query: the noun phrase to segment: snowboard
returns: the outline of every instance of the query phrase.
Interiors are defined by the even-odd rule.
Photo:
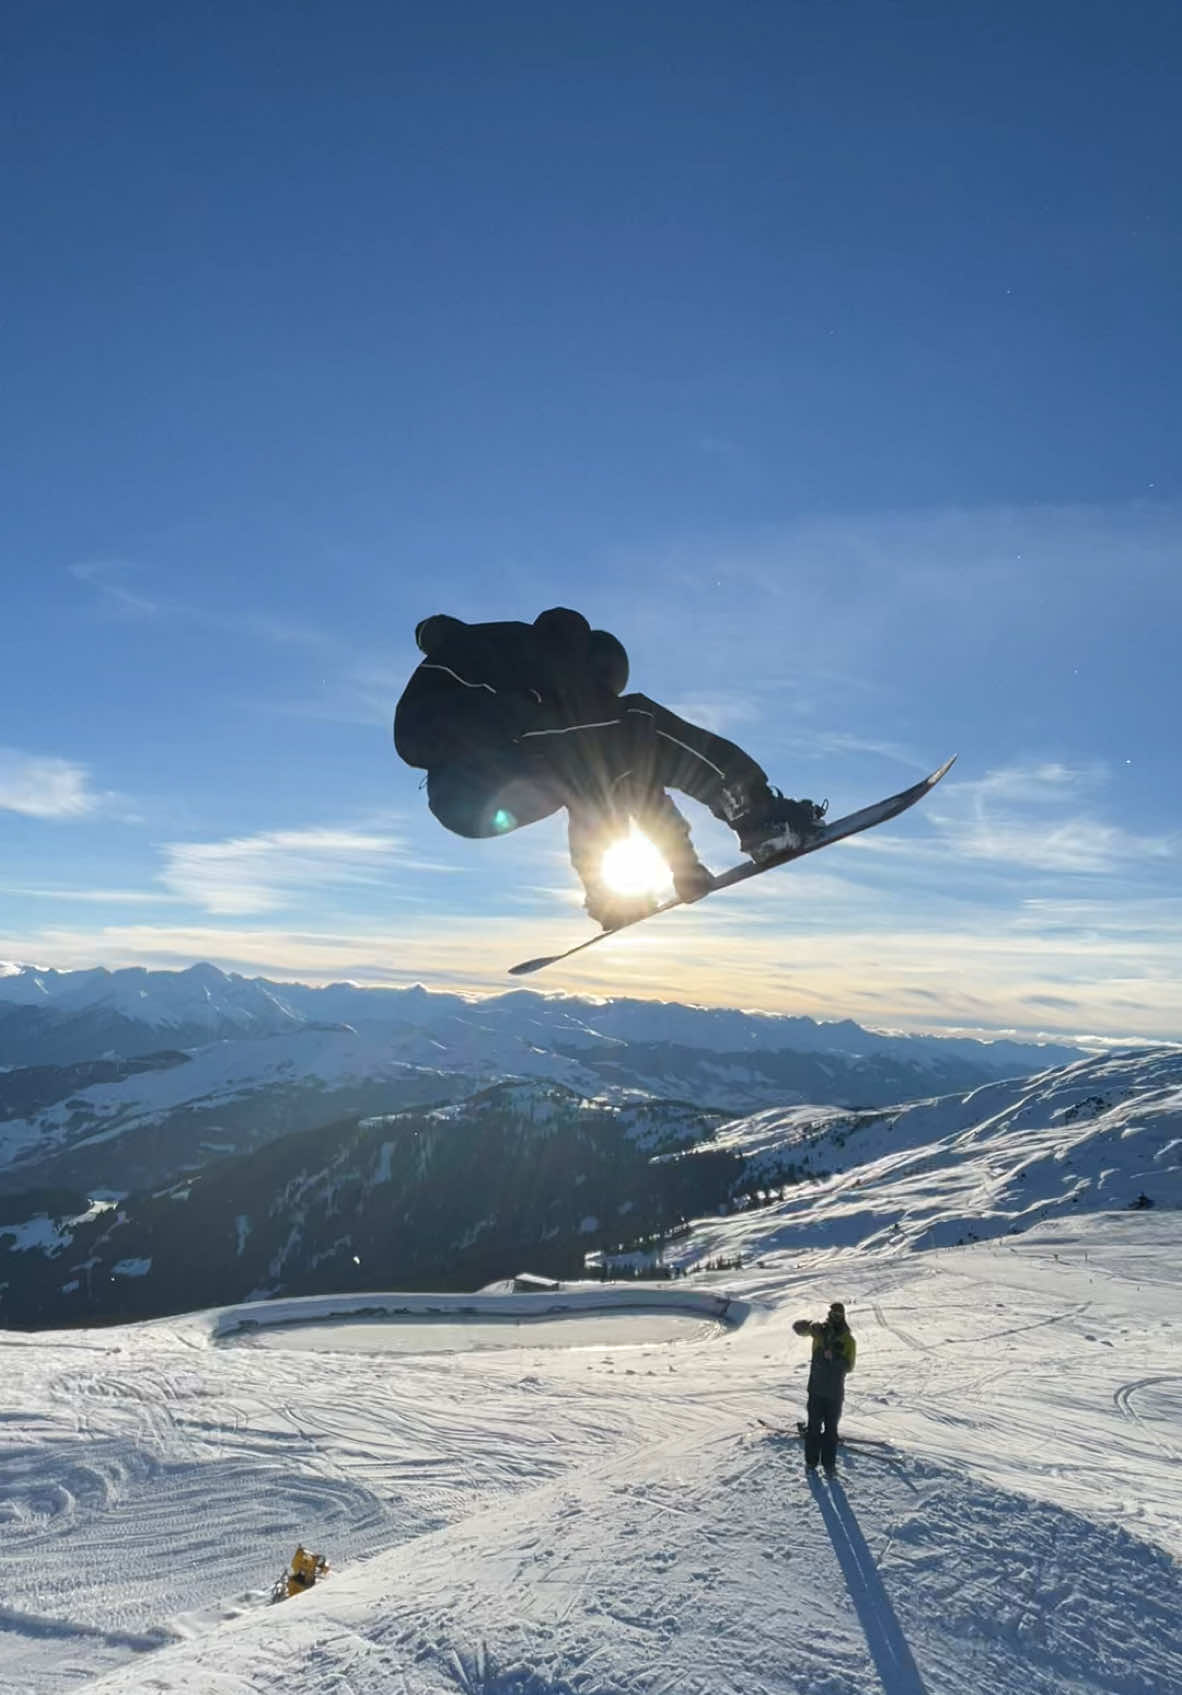
[[[798,1420],[793,1427],[774,1424],[762,1418],[757,1418],[756,1422],[775,1435],[804,1438],[808,1429],[804,1420]],[[838,1447],[848,1446],[852,1448],[883,1449],[890,1448],[891,1444],[881,1439],[865,1437],[838,1435]]]
[[[709,887],[696,900],[704,899],[721,891],[872,828],[897,816],[924,798],[946,774],[956,759],[955,755],[923,780],[896,794],[825,825],[801,847],[787,849],[759,863],[748,859],[715,877]],[[526,960],[510,967],[510,975],[527,975],[567,959],[625,930],[676,907],[694,903],[675,896],[627,923],[598,933],[556,954]]]

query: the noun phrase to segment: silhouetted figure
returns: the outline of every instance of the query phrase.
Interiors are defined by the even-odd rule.
[[[652,910],[651,896],[623,896],[606,886],[602,873],[603,851],[634,822],[667,860],[678,895],[690,901],[705,893],[713,879],[693,848],[688,825],[666,791],[673,787],[701,802],[736,832],[741,850],[758,861],[800,844],[818,828],[825,808],[789,799],[769,787],[764,771],[738,746],[680,718],[644,695],[625,692],[629,674],[628,656],[618,639],[570,609],[553,608],[532,621],[468,624],[443,614],[425,619],[414,632],[423,656],[396,708],[393,739],[403,761],[427,771],[428,805],[443,826],[464,837],[498,836],[567,808],[571,859],[584,885],[586,911],[607,930]]]
[[[846,1322],[843,1302],[833,1302],[824,1322],[803,1319],[793,1322],[794,1332],[812,1337],[812,1356],[808,1382],[805,1445],[806,1466],[814,1469],[819,1460],[829,1473],[835,1468],[839,1421],[843,1407],[845,1378],[855,1368],[856,1342]]]

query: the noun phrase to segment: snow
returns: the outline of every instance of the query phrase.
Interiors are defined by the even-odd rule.
[[[762,1112],[724,1126],[720,1140],[764,1166],[772,1201],[695,1224],[662,1249],[678,1280],[455,1294],[386,1291],[260,1301],[132,1326],[0,1336],[0,1695],[292,1695],[918,1695],[1182,1695],[1179,1560],[1182,1548],[1182,1049],[1102,1056],[1023,1080],[871,1114],[812,1107]],[[836,1481],[806,1476],[794,1423],[805,1407],[806,1347],[790,1325],[842,1298],[859,1344]],[[330,1558],[332,1574],[309,1593],[269,1608],[267,1592],[299,1541]],[[817,1178],[780,1190],[776,1170],[808,1158]],[[48,1219],[3,1228],[31,1247]],[[144,1260],[120,1262],[120,1275],[145,1274]]]
[[[1169,1695],[1182,1689],[1176,1556],[1182,1551],[1182,1215],[1159,1209],[1065,1217],[1016,1237],[927,1252],[768,1248],[742,1271],[659,1288],[589,1285],[527,1295],[313,1297],[88,1332],[6,1334],[0,1691],[10,1695],[79,1690],[162,1695],[637,1695],[954,1695],[985,1689],[1005,1695]],[[890,1446],[845,1448],[835,1483],[805,1477],[798,1441],[756,1422],[790,1427],[803,1406],[805,1350],[790,1321],[844,1298],[860,1346],[843,1428]],[[268,1608],[265,1593],[300,1541],[330,1557],[333,1574],[308,1594]],[[452,1353],[414,1351],[414,1324],[392,1334],[398,1311],[460,1316]],[[644,1311],[696,1323],[684,1339],[658,1341],[629,1325]],[[473,1349],[471,1329],[518,1318],[519,1346]],[[749,1256],[759,1244],[759,1215],[747,1216]]]
[[[703,1225],[664,1252],[665,1261],[689,1267],[705,1258],[795,1246],[831,1247],[858,1243],[865,1249],[901,1252],[1015,1233],[1079,1210],[1131,1207],[1144,1193],[1154,1205],[1182,1207],[1182,1049],[1172,1047],[1087,1060],[1025,1080],[987,1085],[964,1096],[948,1096],[884,1112],[853,1114],[815,1108],[759,1113],[723,1126],[713,1144],[745,1153],[774,1186],[777,1169],[796,1164],[817,1179],[791,1188],[777,1206]]]
[[[217,1042],[192,1050],[175,1065],[139,1072],[115,1082],[99,1083],[73,1092],[70,1097],[25,1118],[13,1118],[0,1125],[0,1163],[49,1153],[64,1146],[84,1147],[111,1141],[133,1128],[159,1122],[176,1110],[221,1107],[291,1084],[337,1087],[373,1078],[397,1079],[420,1070],[391,1057],[389,1041],[381,1038],[361,1039],[353,1032],[302,1029],[289,1035],[260,1038],[249,1043]],[[88,1125],[85,1134],[77,1134],[80,1123]]]
[[[22,1222],[0,1224],[0,1237],[10,1238],[9,1245],[13,1251],[38,1251],[52,1258],[63,1250],[72,1242],[74,1229],[107,1211],[114,1209],[114,1201],[103,1198],[91,1199],[87,1209],[82,1213],[57,1223],[42,1211]]]
[[[50,1006],[71,1014],[97,1010],[117,1014],[162,1031],[193,1025],[214,1031],[226,1025],[246,1035],[280,1033],[296,1025],[345,1024],[360,1030],[399,1029],[418,1050],[429,1047],[482,1064],[516,1046],[518,1058],[503,1069],[527,1072],[531,1043],[543,1055],[558,1042],[570,1047],[652,1044],[734,1053],[790,1049],[872,1056],[899,1052],[918,1058],[969,1054],[999,1070],[1028,1070],[1037,1060],[1037,1044],[998,1039],[983,1042],[960,1036],[898,1036],[886,1031],[868,1031],[848,1020],[819,1023],[811,1018],[646,1000],[573,997],[522,989],[491,997],[338,983],[321,987],[242,976],[202,963],[181,971],[95,968],[70,972],[19,965],[0,972],[0,1004]],[[1072,1050],[1057,1042],[1045,1045],[1046,1062],[1062,1062]]]
[[[53,1004],[73,1013],[99,1008],[150,1024],[161,1029],[194,1023],[214,1027],[224,1021],[247,1030],[264,1021],[270,1025],[299,1022],[299,1016],[284,1003],[279,985],[224,972],[206,962],[178,971],[150,971],[140,966],[111,971],[101,967],[71,971],[19,967],[0,973],[0,1000],[15,1004]]]
[[[52,1256],[63,1249],[72,1238],[68,1235],[64,1235],[46,1214],[38,1213],[28,1220],[21,1223],[0,1224],[0,1237],[10,1237],[10,1246],[15,1251],[37,1250]]]
[[[175,1121],[177,1158],[193,1138],[187,1164],[243,1145],[234,1128],[245,1125],[256,1102],[272,1109],[283,1091],[300,1091],[326,1122],[353,1109],[345,1094],[362,1086],[411,1083],[426,1098],[444,1099],[507,1079],[522,1079],[519,1105],[539,1123],[559,1120],[567,1108],[535,1091],[539,1080],[551,1080],[587,1097],[588,1108],[634,1103],[632,1135],[674,1135],[670,1101],[662,1099],[659,1121],[644,1122],[650,1097],[690,1093],[702,1109],[734,1110],[784,1102],[787,1092],[775,1076],[743,1058],[790,1049],[861,1055],[858,1098],[874,1098],[874,1065],[904,1061],[920,1070],[962,1054],[987,1067],[1009,1065],[1019,1074],[1072,1050],[866,1032],[851,1024],[818,1025],[808,1019],[624,1000],[600,1002],[521,991],[482,1000],[441,993],[267,983],[201,965],[179,972],[143,970],[58,972],[19,968],[0,978],[0,1015],[19,1005],[46,1005],[68,1029],[86,1014],[119,1015],[159,1043],[158,1063],[121,1078],[71,1090],[57,1101],[0,1123],[0,1166],[46,1162],[68,1149],[104,1150],[127,1134]],[[593,1065],[609,1047],[620,1052],[620,1079],[607,1088]],[[691,1140],[701,1129],[701,1112],[686,1106],[682,1135]],[[692,1082],[683,1077],[687,1047],[696,1053]],[[181,1039],[199,1044],[176,1051]]]

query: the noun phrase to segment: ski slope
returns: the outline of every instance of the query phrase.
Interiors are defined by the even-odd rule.
[[[746,1253],[858,1244],[864,1251],[911,1251],[1018,1233],[1076,1212],[1125,1209],[1145,1197],[1154,1205],[1182,1208],[1182,1048],[1165,1047],[1087,1059],[1028,1078],[989,1084],[967,1093],[914,1102],[887,1112],[844,1113],[814,1108],[761,1112],[723,1126],[711,1145],[735,1150],[772,1175],[787,1160],[813,1179],[790,1188],[779,1203],[751,1215],[700,1224],[688,1241],[665,1257],[682,1263]]]
[[[925,1252],[767,1251],[748,1269],[657,1289],[427,1300],[434,1309],[548,1313],[548,1346],[472,1347],[481,1313],[466,1312],[461,1353],[415,1352],[413,1326],[385,1352],[362,1351],[351,1319],[330,1299],[277,1303],[268,1316],[304,1320],[298,1347],[240,1324],[268,1311],[218,1312],[106,1331],[3,1336],[0,1693],[90,1690],[167,1695],[711,1695],[953,1695],[988,1690],[1004,1695],[1169,1695],[1182,1690],[1177,1557],[1182,1550],[1182,1216],[1158,1209],[1057,1219],[1018,1237]],[[805,1476],[799,1443],[756,1422],[791,1423],[804,1404],[805,1350],[789,1324],[842,1297],[860,1345],[844,1429],[890,1445],[844,1450],[834,1484]],[[265,1593],[299,1540],[330,1557],[334,1573],[308,1594],[268,1607]],[[627,1326],[639,1307],[696,1312],[686,1339],[660,1342]]]

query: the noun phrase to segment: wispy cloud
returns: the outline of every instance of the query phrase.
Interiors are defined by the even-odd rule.
[[[689,537],[659,553],[624,553],[610,562],[610,588],[629,605],[628,642],[638,686],[660,696],[691,652],[703,695],[733,674],[740,655],[744,690],[761,701],[764,725],[792,732],[802,723],[863,729],[873,702],[888,737],[896,736],[906,702],[917,699],[917,681],[955,671],[978,700],[990,689],[1015,689],[1042,703],[1048,677],[1070,678],[1083,667],[1076,689],[1109,687],[1120,668],[1121,644],[1102,639],[1117,618],[1149,634],[1173,623],[1182,609],[1182,574],[1177,571],[1182,506],[1126,504],[881,512],[809,517],[784,525]],[[638,596],[635,588],[657,576],[662,598]]]
[[[311,891],[379,883],[387,878],[392,860],[404,853],[404,841],[392,835],[341,829],[317,828],[269,832],[212,842],[167,844],[167,863],[160,879],[171,892],[215,915],[236,916],[290,907]]]
[[[736,468],[746,468],[753,462],[751,453],[740,443],[730,436],[714,433],[704,433],[698,438],[697,445],[700,452],[708,458],[720,461],[724,464]]]
[[[866,929],[833,925],[820,947],[815,934],[791,927],[736,936],[713,924],[708,908],[699,908],[612,939],[568,968],[557,968],[529,984],[542,992],[651,998],[806,1014],[822,1019],[853,1017],[873,1027],[1006,1032],[1074,1039],[1177,1040],[1182,1032],[1182,986],[1175,967],[1182,934],[1176,914],[1156,939],[1132,946],[1120,935],[1076,937],[1061,931],[991,931],[986,924]],[[522,914],[484,919],[427,913],[422,920],[338,928],[220,924],[104,926],[94,931],[52,927],[19,935],[0,933],[0,957],[73,967],[80,963],[184,965],[205,957],[228,969],[322,982],[343,978],[372,983],[421,983],[464,992],[502,992],[515,986],[505,969],[514,960],[549,951],[586,931],[573,917],[534,919]]]
[[[1001,862],[1016,869],[1098,875],[1138,862],[1168,862],[1178,856],[1178,835],[1141,835],[1097,817],[1092,807],[1109,780],[1107,769],[1099,764],[1071,766],[1060,762],[1025,762],[993,770],[974,782],[952,782],[933,799],[928,814],[944,842],[965,859]]]
[[[343,655],[320,684],[296,697],[271,703],[270,710],[282,716],[369,727],[376,725],[389,726],[393,718],[395,705],[411,673],[416,659],[400,666],[385,662],[357,658]]]
[[[810,734],[809,741],[813,752],[822,755],[868,754],[905,767],[912,771],[923,770],[925,757],[915,748],[896,742],[839,730],[827,731],[818,729]],[[932,757],[929,748],[927,757]]]
[[[0,809],[42,819],[75,819],[96,812],[114,797],[92,789],[88,767],[62,758],[34,755],[10,748],[0,748]]]
[[[139,573],[137,567],[127,562],[104,560],[75,563],[69,567],[70,574],[77,580],[96,590],[102,597],[108,608],[126,617],[151,617],[160,611],[160,604],[128,586],[129,581],[134,582]]]
[[[0,884],[0,896],[91,905],[157,906],[184,904],[181,896],[158,891],[128,888],[81,888],[65,886],[16,886]]]
[[[762,715],[759,704],[748,694],[730,693],[716,691],[708,697],[685,700],[670,700],[664,703],[675,714],[716,734],[733,737],[739,727],[757,723]]]
[[[129,617],[156,617],[192,624],[217,632],[229,632],[280,647],[309,650],[319,655],[328,655],[344,666],[353,655],[349,645],[332,637],[321,624],[294,618],[283,612],[247,608],[202,606],[166,593],[155,592],[150,596],[134,587],[148,574],[146,567],[127,561],[104,560],[75,563],[68,567],[70,576],[97,592],[106,611]]]

